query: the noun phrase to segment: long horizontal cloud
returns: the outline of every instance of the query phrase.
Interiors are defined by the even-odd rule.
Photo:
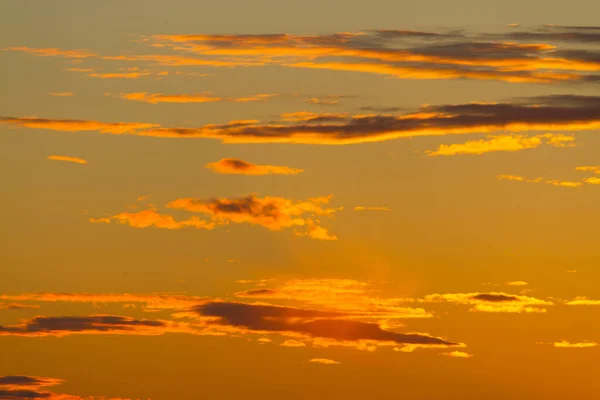
[[[216,162],[208,163],[205,167],[210,169],[217,173],[224,174],[256,175],[294,175],[303,172],[303,169],[295,168],[291,168],[286,166],[266,165],[258,165],[240,159],[230,158],[225,158]]]
[[[63,336],[77,334],[110,334],[133,335],[161,335],[167,333],[190,333],[195,332],[184,324],[158,320],[141,320],[123,316],[105,315],[92,315],[88,316],[67,316],[53,317],[39,316],[20,324],[14,325],[0,325],[0,336],[31,336],[35,337],[50,336]]]
[[[5,400],[45,399],[52,400],[97,400],[101,399],[108,400],[125,400],[121,398],[113,398],[90,396],[82,397],[77,395],[65,394],[61,394],[49,391],[43,389],[48,386],[55,386],[64,383],[64,380],[55,378],[20,375],[14,375],[12,376],[0,376],[0,399]]]
[[[280,197],[258,197],[253,195],[240,198],[214,198],[210,199],[188,198],[182,198],[174,200],[167,204],[169,208],[202,214],[205,220],[194,216],[188,219],[177,221],[170,215],[161,214],[152,209],[133,213],[123,212],[109,217],[91,218],[90,223],[107,223],[116,222],[138,228],[145,228],[152,227],[170,229],[192,228],[209,230],[217,226],[232,223],[248,223],[254,225],[259,225],[271,230],[278,231],[284,228],[294,228],[296,235],[309,237],[322,240],[337,240],[337,238],[321,225],[317,217],[332,215],[338,210],[322,206],[330,201],[331,196],[307,199],[306,201],[295,201]]]
[[[260,332],[287,333],[303,335],[339,341],[361,341],[361,340],[402,344],[452,346],[457,344],[443,339],[421,334],[404,334],[384,330],[377,324],[343,319],[352,316],[346,313],[331,311],[323,311],[285,307],[226,302],[211,302],[192,308],[199,316],[216,318],[209,323]]]
[[[35,118],[0,117],[0,122],[31,128],[65,131],[98,131],[102,133],[179,138],[213,138],[228,143],[294,143],[317,144],[346,144],[383,141],[408,137],[479,133],[545,131],[550,132],[591,130],[600,128],[600,96],[555,95],[520,99],[512,103],[471,103],[452,105],[425,106],[415,112],[398,115],[377,114],[373,115],[305,115],[285,118],[275,123],[262,124],[255,120],[236,120],[220,125],[207,125],[195,128],[169,128],[150,123],[130,122],[105,123],[97,121],[75,120],[59,120]]]
[[[465,78],[470,79],[546,83],[565,81],[595,81],[597,77],[586,72],[600,70],[597,53],[563,49],[547,43],[516,43],[515,40],[527,38],[517,32],[507,32],[505,38],[500,34],[497,41],[489,41],[489,35],[403,31],[374,31],[313,36],[303,36],[286,34],[266,35],[158,35],[153,38],[156,43],[168,49],[193,53],[204,59],[219,60],[241,59],[250,62],[301,68],[314,68],[375,73],[410,79],[448,79]],[[586,32],[581,37],[591,37],[594,33]],[[551,42],[554,36],[545,36]],[[564,37],[555,37],[559,42]],[[436,39],[432,43],[426,39]]]
[[[369,283],[348,279],[293,279],[295,280],[262,282],[254,283],[257,287],[235,293],[238,298],[281,300],[289,300],[352,313],[354,318],[365,319],[376,319],[388,324],[387,320],[413,318],[432,318],[432,314],[421,308],[406,307],[406,303],[411,303],[416,300],[409,298],[389,298],[378,296],[375,286]]]
[[[47,157],[48,160],[62,161],[74,163],[83,164],[87,164],[86,160],[81,158],[69,156],[64,156],[52,155]]]
[[[56,293],[49,292],[45,293],[28,293],[12,295],[4,294],[0,295],[0,299],[6,300],[31,302],[50,303],[58,302],[75,303],[105,304],[112,303],[135,304],[140,304],[144,310],[148,311],[171,310],[182,309],[206,302],[208,298],[198,296],[167,294],[139,294],[83,293]],[[25,307],[30,305],[21,305]]]
[[[518,313],[533,313],[546,312],[545,307],[554,304],[548,301],[526,296],[503,293],[452,293],[450,294],[434,294],[425,296],[421,301],[424,302],[445,302],[457,304],[465,304],[475,306],[469,311],[482,312],[495,312]]]
[[[152,104],[165,103],[200,103],[223,102],[249,102],[264,101],[276,95],[270,94],[259,94],[242,97],[225,97],[215,96],[210,93],[186,94],[167,94],[140,92],[136,92],[132,93],[123,93],[118,96],[126,100],[144,102]]]
[[[350,71],[386,75],[404,79],[468,79],[534,83],[578,82],[599,82],[600,52],[596,49],[572,48],[571,44],[584,44],[591,48],[599,42],[600,30],[596,27],[547,26],[542,28],[489,34],[484,32],[429,32],[402,30],[371,30],[362,32],[315,35],[270,34],[260,35],[212,35],[208,34],[158,35],[140,40],[150,46],[155,54],[99,55],[87,50],[67,50],[52,48],[6,47],[4,51],[17,51],[39,56],[52,56],[79,59],[111,61],[132,61],[164,66],[229,67],[246,67],[275,66]]]
[[[484,153],[506,151],[511,152],[535,148],[545,144],[555,147],[569,147],[574,146],[574,137],[560,134],[543,134],[529,137],[522,135],[504,135],[494,136],[488,139],[482,140],[473,140],[458,144],[442,145],[436,150],[425,152],[430,156],[445,156],[469,154],[480,155]]]

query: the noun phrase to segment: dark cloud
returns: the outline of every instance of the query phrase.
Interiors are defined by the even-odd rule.
[[[519,301],[519,297],[517,296],[498,294],[494,294],[482,293],[471,297],[472,300],[477,300],[489,302],[506,302]]]
[[[420,334],[404,334],[383,330],[378,324],[361,322],[342,318],[354,316],[350,313],[334,312],[272,306],[225,302],[211,302],[193,308],[199,315],[220,318],[215,323],[219,325],[225,325],[257,331],[280,332],[292,332],[308,336],[343,341],[354,341],[365,340],[394,342],[400,344],[441,345],[451,346],[456,344],[442,339]]]
[[[49,392],[43,392],[32,390],[24,389],[20,389],[10,390],[0,389],[0,400],[15,400],[34,399],[49,398],[54,395]]]
[[[0,385],[31,386],[44,386],[57,384],[56,380],[47,378],[30,376],[18,375],[13,375],[11,376],[4,376],[0,377]]]
[[[57,335],[73,333],[115,333],[148,334],[153,332],[157,333],[168,331],[169,327],[166,322],[151,320],[139,320],[132,318],[120,316],[104,315],[94,315],[90,316],[70,316],[48,317],[42,316],[36,317],[31,320],[19,325],[5,326],[0,325],[0,335],[44,336],[45,335]]]

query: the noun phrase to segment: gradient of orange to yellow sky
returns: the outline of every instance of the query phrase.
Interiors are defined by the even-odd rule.
[[[0,399],[90,400],[95,399],[249,399],[566,400],[593,399],[599,394],[600,307],[598,234],[600,193],[600,2],[588,0],[326,1],[224,0],[219,2],[140,0],[0,0],[0,167],[2,179],[0,243]]]

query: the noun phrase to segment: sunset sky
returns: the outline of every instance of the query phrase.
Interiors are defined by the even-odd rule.
[[[600,393],[600,254],[598,242],[600,187],[600,2],[593,0],[552,1],[532,0],[316,1],[0,0],[0,138],[2,181],[0,243],[0,399],[151,399],[155,400],[248,399],[564,400],[593,399]]]

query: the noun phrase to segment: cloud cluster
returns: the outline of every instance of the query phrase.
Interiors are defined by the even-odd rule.
[[[230,327],[242,331],[251,331],[259,333],[274,333],[298,337],[313,338],[320,338],[331,341],[330,345],[338,342],[347,343],[353,345],[358,342],[365,341],[378,345],[389,345],[400,344],[450,347],[459,345],[440,338],[422,334],[406,334],[383,330],[380,324],[356,321],[351,313],[336,311],[325,311],[309,309],[267,305],[230,302],[209,302],[192,308],[209,326],[224,327]]]
[[[177,221],[170,215],[161,214],[152,209],[133,213],[124,212],[107,217],[89,219],[93,223],[108,223],[115,222],[138,228],[144,228],[153,227],[167,229],[180,229],[189,227],[209,230],[221,225],[225,225],[233,223],[245,223],[262,226],[270,230],[277,231],[286,228],[294,228],[296,235],[323,240],[337,240],[336,236],[320,225],[320,217],[332,216],[338,209],[322,207],[330,201],[331,196],[315,198],[311,198],[305,201],[295,201],[281,197],[258,197],[253,195],[239,198],[214,198],[210,199],[188,198],[182,198],[174,200],[167,204],[168,208],[201,214],[205,219],[194,216],[188,219]]]

